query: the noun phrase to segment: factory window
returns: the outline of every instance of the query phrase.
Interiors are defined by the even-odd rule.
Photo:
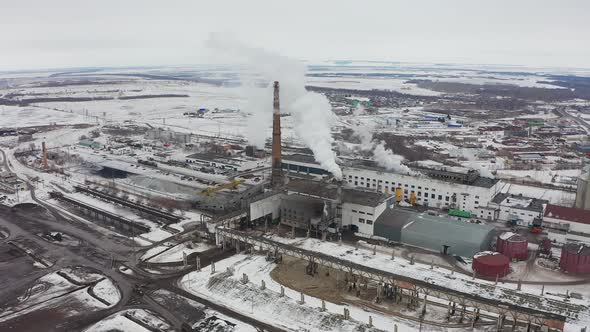
[[[475,196],[476,199],[479,199],[479,196]]]
[[[365,223],[365,219],[361,218],[360,217],[358,221],[360,221],[358,222],[364,224]]]
[[[480,203],[477,201],[474,202],[476,205]]]
[[[484,212],[482,209],[481,211],[482,215]]]
[[[431,194],[431,198],[434,199],[435,199],[436,195],[435,194]]]
[[[356,181],[354,182],[355,186],[358,186],[358,181]]]
[[[386,184],[389,184],[389,181],[385,181]]]
[[[365,214],[365,212],[361,211],[358,212],[361,214]]]
[[[366,187],[369,188],[370,187],[370,183],[367,182]]]
[[[350,178],[348,179],[352,179],[352,175],[347,176]]]
[[[400,183],[398,183],[398,187],[401,187],[403,185]]]
[[[438,200],[442,200],[442,198],[443,200],[442,195],[438,195]]]
[[[404,184],[404,187],[408,187],[408,185],[406,184]]]
[[[382,180],[378,180],[378,183],[382,183],[383,181]]]
[[[377,179],[372,179],[373,182],[377,181],[375,180]],[[380,180],[379,182],[381,182]]]
[[[445,202],[446,200],[448,203],[449,199],[449,196],[446,196],[445,198]]]
[[[361,177],[361,180],[364,180],[364,177]]]
[[[371,220],[366,220],[366,224],[371,225],[373,224],[373,221]]]
[[[371,215],[372,217],[373,213],[371,213],[367,212],[366,214],[369,215]]]
[[[385,186],[385,190],[388,191],[389,187],[387,186]]]
[[[358,211],[353,209],[352,211],[353,213],[357,213]]]
[[[418,189],[422,189],[421,185],[420,187],[419,185]]]
[[[412,184],[411,188],[415,188],[414,184],[413,186]]]
[[[358,176],[353,177],[356,179],[358,179]]]
[[[404,189],[404,194],[408,194],[408,190],[406,189]]]
[[[424,190],[427,191],[430,189],[426,187]]]
[[[491,212],[488,212],[488,215],[491,215]]]
[[[435,192],[437,190],[434,188],[432,188],[432,191]]]
[[[421,192],[418,192],[417,195],[420,196],[421,196]]]
[[[531,217],[534,215],[530,214],[527,216]]]

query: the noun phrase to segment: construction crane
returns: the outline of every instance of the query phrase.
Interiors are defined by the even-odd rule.
[[[201,195],[208,196],[218,191],[231,188],[232,189],[236,189],[238,188],[236,187],[246,181],[242,179],[240,180],[234,180],[228,183],[217,186],[204,189],[201,191]]]

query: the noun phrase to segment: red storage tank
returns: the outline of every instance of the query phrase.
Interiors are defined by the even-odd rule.
[[[481,252],[477,254],[473,257],[472,268],[476,274],[478,276],[483,278],[494,279],[497,277],[503,277],[509,273],[509,266],[510,262],[509,258],[502,254],[497,252],[485,251],[487,252]]]
[[[506,256],[511,260],[526,260],[528,256],[528,242],[525,237],[515,233],[509,232],[505,232],[500,235],[497,240],[496,245],[496,250]]]
[[[561,270],[568,273],[577,274],[590,274],[590,247],[583,244],[573,243],[568,243],[562,248],[560,262],[560,266]]]

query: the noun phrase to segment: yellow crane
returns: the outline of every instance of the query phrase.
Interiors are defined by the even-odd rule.
[[[208,196],[218,191],[231,188],[232,189],[236,189],[238,188],[236,187],[246,181],[242,179],[238,180],[234,180],[228,183],[220,185],[215,187],[211,187],[204,189],[201,191],[201,195]]]

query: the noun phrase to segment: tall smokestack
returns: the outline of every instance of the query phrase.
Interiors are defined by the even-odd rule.
[[[42,156],[43,166],[46,171],[48,168],[48,160],[46,144],[45,142],[42,142]]]
[[[280,113],[279,90],[279,82],[275,80],[274,85],[273,113],[273,122],[272,145],[272,163],[271,184],[273,188],[280,187],[283,183],[282,165],[281,156],[281,136]]]

